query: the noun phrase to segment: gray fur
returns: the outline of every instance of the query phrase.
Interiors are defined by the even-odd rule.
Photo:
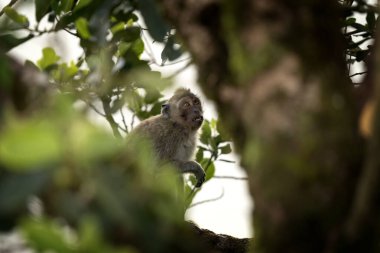
[[[158,159],[164,162],[169,162],[179,169],[181,173],[191,173],[195,175],[197,179],[197,187],[201,186],[205,179],[205,174],[201,166],[196,162],[191,160],[196,147],[197,135],[197,131],[201,124],[196,123],[190,121],[190,125],[178,116],[181,115],[185,112],[189,117],[194,115],[194,110],[197,115],[202,115],[202,110],[201,105],[190,104],[192,105],[191,113],[186,112],[179,107],[179,101],[183,99],[191,99],[185,97],[197,98],[187,90],[180,90],[183,92],[189,94],[184,94],[178,99],[171,98],[170,103],[165,107],[169,111],[160,115],[154,116],[141,122],[133,131],[133,135],[135,133],[151,140]]]

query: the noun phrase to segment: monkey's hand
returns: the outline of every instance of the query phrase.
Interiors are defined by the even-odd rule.
[[[205,180],[205,173],[200,164],[194,161],[175,161],[175,163],[182,173],[190,173],[194,174],[197,179],[197,184],[194,186],[196,187],[200,187],[203,183]]]

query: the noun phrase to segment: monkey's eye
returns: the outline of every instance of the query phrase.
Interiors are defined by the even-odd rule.
[[[195,100],[194,103],[196,105],[200,104],[199,100]]]
[[[189,107],[191,105],[187,102],[185,102],[184,105],[184,107]]]

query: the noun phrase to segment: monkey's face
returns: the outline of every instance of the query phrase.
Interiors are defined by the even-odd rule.
[[[194,95],[190,95],[182,98],[177,101],[176,106],[177,111],[176,114],[176,121],[182,125],[191,128],[192,130],[196,130],[199,129],[202,124],[203,120],[203,112],[201,104],[199,99]]]

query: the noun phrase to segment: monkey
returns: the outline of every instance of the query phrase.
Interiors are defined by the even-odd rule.
[[[147,138],[152,142],[156,158],[161,162],[169,162],[182,173],[190,173],[194,174],[197,180],[196,187],[200,187],[205,180],[205,173],[200,164],[194,161],[190,160],[194,153],[196,147],[197,133],[203,122],[203,112],[201,103],[199,98],[188,89],[180,88],[174,94],[166,103],[162,105],[161,114],[149,118],[139,123],[130,134],[137,134]]]

